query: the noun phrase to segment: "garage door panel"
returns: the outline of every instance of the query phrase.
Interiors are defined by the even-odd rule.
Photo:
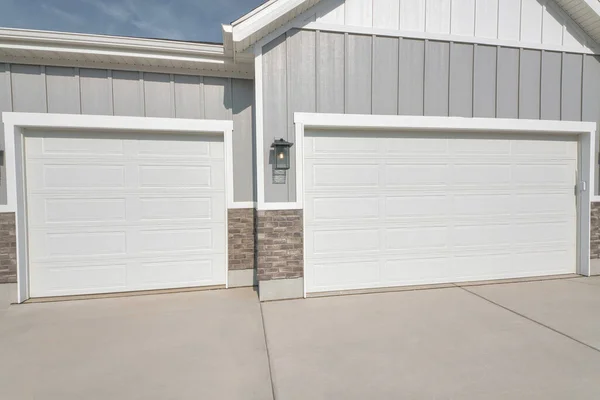
[[[139,183],[142,188],[147,188],[186,187],[194,187],[207,188],[214,187],[213,171],[211,166],[176,166],[154,165],[141,165],[138,170],[139,174]]]
[[[210,197],[169,198],[163,198],[139,197],[140,213],[140,218],[142,221],[165,220],[188,220],[195,219],[210,220],[222,218],[224,207],[224,198],[219,198],[214,200]],[[212,212],[216,207],[216,213]]]
[[[447,169],[451,174],[453,183],[461,185],[471,185],[480,186],[484,185],[488,187],[495,185],[508,185],[511,180],[511,164],[473,164],[455,163],[453,166]]]
[[[556,158],[562,158],[571,159],[571,154],[577,149],[577,142],[570,140],[554,140],[550,137],[546,136],[536,140],[526,139],[517,140],[512,142],[512,152],[516,155],[523,155],[532,156],[538,158],[549,158],[546,156],[552,156]]]
[[[547,214],[552,214],[569,215],[573,216],[576,214],[576,210],[573,206],[575,198],[571,193],[560,192],[556,193],[532,194],[517,194],[514,196],[515,206],[515,211],[518,215]]]
[[[434,155],[436,156],[447,155],[449,150],[448,143],[446,140],[431,140],[428,138],[424,138],[420,135],[409,135],[404,135],[400,141],[397,137],[390,137],[383,143],[384,153],[386,155],[399,156],[405,155],[404,156],[412,157],[416,154],[429,156]],[[433,135],[438,138],[445,138],[445,135]]]
[[[40,258],[74,257],[81,256],[89,257],[109,255],[125,255],[127,251],[127,234],[124,230],[120,230],[99,232],[64,232],[56,231],[46,232],[32,229],[30,232],[30,240],[29,245],[37,250],[31,258],[34,261]]]
[[[466,135],[462,138],[447,139],[450,151],[456,155],[465,155],[463,154],[472,155],[474,154],[479,155],[507,155],[511,153],[511,142],[503,138],[491,139],[479,139],[471,135]]]
[[[64,189],[88,189],[92,188],[119,189],[125,187],[125,167],[121,165],[96,165],[88,164],[84,165],[56,164],[43,165],[39,163],[32,162],[28,167],[29,172],[27,182],[33,189],[53,189],[57,190]]]
[[[562,163],[532,164],[526,164],[516,165],[514,168],[515,183],[518,185],[524,185],[533,184],[554,187],[572,187],[576,184],[575,163],[560,162]]]
[[[449,230],[447,226],[421,226],[417,228],[413,227],[407,228],[391,228],[383,229],[383,235],[385,239],[385,250],[402,250],[447,247],[449,239]]]
[[[109,264],[111,265],[77,266],[47,266],[44,268],[35,268],[31,270],[32,278],[30,282],[30,290],[34,293],[41,297],[48,296],[54,296],[95,293],[104,293],[124,291],[127,289],[127,264]]]
[[[511,214],[512,208],[511,195],[487,194],[456,194],[450,198],[450,213],[458,215],[483,215],[487,216],[494,215],[498,216],[502,215],[506,216]]]
[[[326,264],[328,263],[315,263],[314,274],[311,278],[313,285],[317,287],[337,287],[341,289],[348,287],[357,288],[361,285],[377,285],[380,281],[380,266],[378,261],[359,261],[355,262],[345,262]]]
[[[419,138],[395,134],[351,133],[348,140],[340,133],[309,133],[311,150],[305,153],[305,248],[307,292],[419,284],[520,277],[574,272],[576,264],[576,200],[574,188],[577,174],[577,142],[569,138],[552,136],[500,135],[474,134],[424,134]],[[351,143],[354,150],[362,139],[366,149],[378,148],[377,154],[353,156],[349,151],[322,153],[314,152],[325,137],[327,149],[335,147],[335,143]],[[413,151],[416,146],[423,152],[418,154]],[[350,165],[352,174],[346,174]]]
[[[44,224],[54,224],[59,225],[77,223],[109,222],[113,223],[126,220],[126,198],[85,199],[77,198],[55,198],[45,199],[38,196],[32,196],[28,199],[29,205],[29,218],[33,221],[38,221]]]
[[[378,218],[380,214],[380,199],[377,197],[343,197],[323,198],[315,199],[308,195],[306,198],[307,203],[306,210],[312,217],[315,221],[338,220],[350,220],[354,221],[364,219],[369,219]]]
[[[81,137],[66,134],[44,132],[27,134],[25,147],[30,158],[26,159],[30,276],[32,297],[223,284],[225,280],[226,252],[226,211],[224,155],[222,138],[163,134],[114,134],[82,133]]]
[[[43,156],[79,156],[83,155],[88,156],[108,156],[123,155],[125,151],[123,141],[108,137],[102,138],[78,137],[75,135],[62,135],[57,132],[51,132],[53,137],[47,140],[40,134],[34,134],[30,136],[41,139],[29,143],[25,150],[26,157],[30,159]]]
[[[185,259],[179,258],[171,260],[160,260],[162,261],[149,260],[132,263],[128,268],[128,280],[135,283],[130,286],[134,290],[141,290],[171,288],[188,287],[208,285],[214,284],[216,275],[220,279],[224,279],[224,274],[220,271],[223,269],[221,265],[222,260],[218,255],[213,257],[198,259]]]
[[[177,141],[171,139],[159,140],[140,140],[137,151],[140,158],[150,156],[154,157],[173,158],[172,156],[182,156],[202,159],[211,157],[211,142],[205,140],[203,141],[197,141],[192,137],[179,135]]]
[[[320,138],[317,142],[311,137],[307,135],[305,144],[306,148],[306,155],[315,156],[327,156],[333,154],[337,154],[341,155],[346,154],[353,154],[357,155],[364,154],[377,154],[379,151],[379,144],[374,142],[372,143],[366,143],[359,137],[346,137],[343,133],[332,131],[329,136]]]
[[[379,183],[379,166],[376,164],[367,165],[345,164],[334,165],[320,164],[315,163],[312,167],[313,175],[314,179],[313,184],[315,189],[334,187],[360,188],[377,187]]]
[[[385,178],[384,182],[388,188],[391,188],[410,185],[417,185],[421,186],[432,185],[445,185],[449,183],[450,177],[448,170],[447,164],[443,163],[436,163],[417,165],[414,163],[394,164],[387,163],[383,168],[382,174]]]
[[[222,249],[225,245],[224,241],[225,231],[219,226],[214,226],[204,224],[195,226],[176,228],[144,229],[140,229],[140,253],[154,253],[159,252],[163,253],[176,252],[201,252]]]
[[[445,193],[440,195],[418,196],[409,196],[389,195],[385,196],[385,218],[400,218],[424,216],[433,217],[437,217],[447,215],[450,204],[449,198]]]

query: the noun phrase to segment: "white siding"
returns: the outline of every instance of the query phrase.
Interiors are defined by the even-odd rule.
[[[316,9],[316,24],[321,23],[359,27],[372,27],[378,29],[436,34],[449,34],[466,37],[473,39],[502,40],[532,45],[541,45],[556,46],[575,51],[579,49],[586,50],[594,43],[567,14],[551,1],[529,0],[344,0],[324,0]]]

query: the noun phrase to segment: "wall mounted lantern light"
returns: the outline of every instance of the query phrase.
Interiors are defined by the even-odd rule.
[[[282,139],[276,139],[271,146],[274,151],[275,157],[274,168],[278,170],[286,170],[290,169],[290,148],[294,144]]]

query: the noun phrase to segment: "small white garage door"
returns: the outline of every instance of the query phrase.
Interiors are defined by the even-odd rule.
[[[226,215],[224,153],[222,137],[171,134],[107,133],[75,133],[38,132],[27,134],[25,139],[29,266],[31,297],[101,293],[225,284],[225,233]]]
[[[306,291],[315,292],[562,274],[576,272],[576,223],[577,141],[567,137],[545,135],[437,134],[379,134],[372,132],[354,133],[329,131],[305,133],[305,223]]]

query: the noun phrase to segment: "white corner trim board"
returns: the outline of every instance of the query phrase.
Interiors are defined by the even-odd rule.
[[[359,131],[363,134],[383,132],[399,132],[406,131],[412,134],[439,132],[516,134],[571,135],[577,138],[579,145],[578,167],[579,171],[577,205],[577,234],[578,238],[577,257],[577,272],[582,275],[590,276],[590,221],[591,201],[599,197],[593,197],[590,188],[594,187],[595,132],[597,124],[585,122],[526,120],[475,118],[400,116],[386,116],[308,113],[294,113],[294,119],[296,130],[296,164],[298,192],[304,198],[304,149],[303,140],[306,129],[326,130],[330,129],[354,131]],[[304,200],[298,200],[301,205]]]
[[[17,244],[17,272],[18,302],[23,302],[29,298],[27,230],[27,218],[25,206],[25,187],[23,134],[26,129],[43,129],[71,131],[75,133],[85,130],[107,132],[121,132],[170,133],[201,135],[223,135],[225,170],[225,193],[227,208],[240,208],[238,203],[233,201],[233,155],[232,142],[233,122],[222,120],[205,120],[158,118],[53,114],[6,112],[2,114],[4,128],[7,204],[0,207],[0,212],[15,212]],[[243,203],[244,207],[254,205]],[[225,231],[225,242],[228,235]]]

